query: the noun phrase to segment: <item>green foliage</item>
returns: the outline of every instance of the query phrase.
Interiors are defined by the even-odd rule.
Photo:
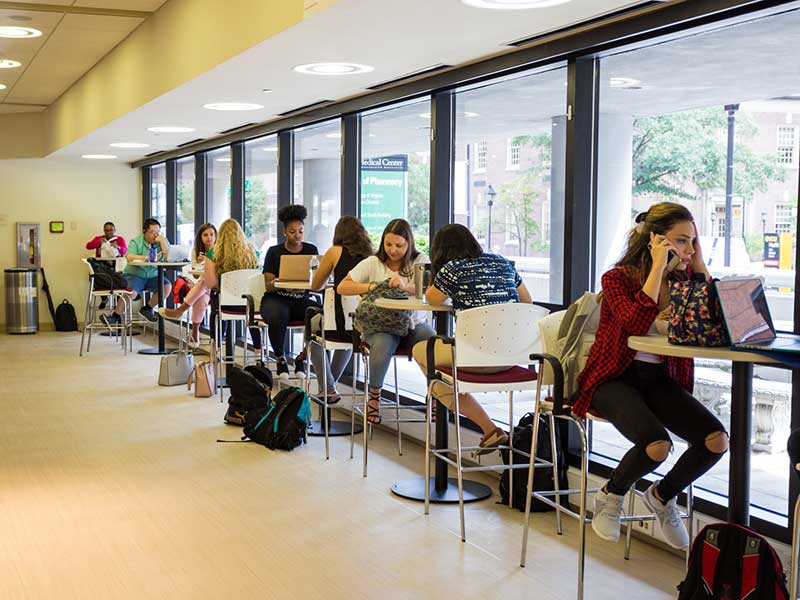
[[[714,189],[724,189],[726,181],[727,135],[727,112],[721,107],[700,109],[665,115],[635,119],[633,125],[633,195],[651,194],[662,200],[694,200]],[[750,115],[741,112],[736,115],[736,145],[734,155],[734,194],[749,202],[756,192],[766,192],[769,181],[783,181],[786,172],[778,164],[776,155],[755,153],[747,143],[757,136],[758,128]]]
[[[428,237],[430,218],[430,169],[428,164],[419,161],[415,154],[410,154],[408,164],[408,203],[407,210],[408,220],[411,225],[416,237]]]
[[[178,182],[177,191],[177,223],[189,223],[194,222],[194,183],[184,182]]]
[[[751,261],[758,262],[763,260],[764,241],[762,233],[756,234],[749,234],[745,236],[745,244],[747,253]]]
[[[258,247],[276,231],[277,226],[274,211],[269,200],[269,194],[262,180],[258,178],[250,178],[245,192],[244,215],[244,233]]]

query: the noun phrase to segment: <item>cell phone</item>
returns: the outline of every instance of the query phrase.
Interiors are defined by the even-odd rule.
[[[672,272],[680,264],[681,260],[674,251],[668,251],[668,260],[666,268],[667,272]]]

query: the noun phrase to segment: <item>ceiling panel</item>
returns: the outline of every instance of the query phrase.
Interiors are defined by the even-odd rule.
[[[0,103],[4,100],[30,64],[33,58],[45,43],[62,18],[62,13],[41,12],[0,9],[0,26],[17,26],[21,25],[36,28],[43,32],[42,36],[29,39],[18,39],[0,38],[0,58],[16,60],[22,63],[22,67],[11,69],[0,69],[0,83],[8,87],[0,91]],[[16,21],[10,18],[13,16],[21,16],[30,19],[25,21]],[[22,109],[13,109],[8,107],[3,112],[18,112]]]
[[[50,104],[130,33],[143,22],[143,19],[124,17],[68,14],[53,34],[49,38],[6,98],[8,102]]]
[[[98,8],[120,10],[129,10],[154,12],[164,4],[167,0],[78,0],[76,6],[91,8]]]
[[[46,107],[41,105],[29,106],[25,105],[5,104],[0,104],[0,114],[17,113],[26,113],[39,112],[44,111]]]

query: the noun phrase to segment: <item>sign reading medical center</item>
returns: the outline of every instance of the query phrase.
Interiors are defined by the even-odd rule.
[[[408,158],[405,154],[381,157],[365,158],[361,160],[361,218],[362,222],[369,233],[380,235],[388,222],[396,218],[406,218]]]

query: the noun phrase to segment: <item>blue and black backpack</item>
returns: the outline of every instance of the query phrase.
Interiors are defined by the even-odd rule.
[[[263,445],[272,450],[279,449],[290,451],[301,444],[307,442],[307,432],[311,419],[311,412],[310,403],[307,395],[302,389],[295,387],[288,387],[276,394],[268,408],[258,408],[247,412],[244,417],[243,438]]]

